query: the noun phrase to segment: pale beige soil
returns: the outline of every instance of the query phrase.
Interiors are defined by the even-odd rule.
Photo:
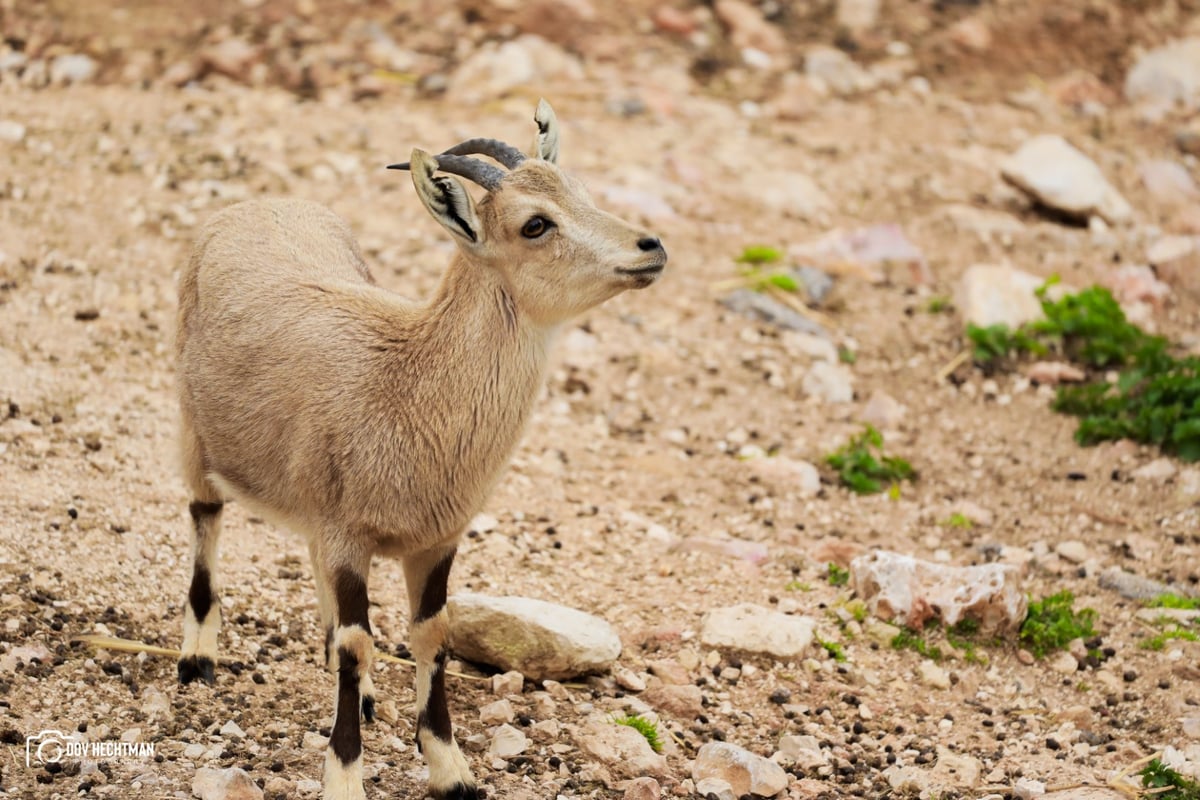
[[[969,264],[1003,261],[1080,286],[1101,279],[1116,260],[1140,262],[1151,224],[1170,230],[1170,216],[1144,192],[1135,167],[1144,157],[1175,158],[1168,125],[1146,126],[1122,106],[1098,124],[1051,105],[1044,114],[1005,102],[1006,82],[937,80],[930,96],[901,87],[850,100],[825,99],[802,121],[745,118],[725,92],[695,87],[628,119],[605,110],[610,98],[637,95],[645,69],[687,82],[688,58],[666,45],[632,61],[600,64],[591,80],[543,87],[563,124],[563,163],[590,183],[600,204],[657,230],[671,255],[666,277],[650,290],[617,298],[564,331],[553,375],[511,469],[487,507],[497,529],[464,540],[451,590],[520,594],[564,603],[608,619],[622,635],[626,668],[698,652],[697,629],[706,610],[737,602],[781,605],[821,619],[821,636],[844,643],[848,661],[838,666],[814,647],[811,665],[742,659],[758,668],[732,685],[696,669],[709,706],[702,720],[662,715],[681,743],[670,754],[669,792],[686,778],[695,747],[719,737],[770,756],[781,731],[810,732],[831,745],[845,774],[811,777],[796,792],[875,797],[890,792],[879,775],[889,750],[923,764],[941,744],[982,760],[985,785],[1008,787],[1021,774],[1053,784],[1102,783],[1117,769],[1168,744],[1186,745],[1180,719],[1200,713],[1200,644],[1178,643],[1178,658],[1136,646],[1152,630],[1132,617],[1137,608],[1052,553],[1061,540],[1082,539],[1098,567],[1116,566],[1193,591],[1200,577],[1200,514],[1176,483],[1132,480],[1129,473],[1158,454],[1138,446],[1077,447],[1073,420],[1053,414],[1044,391],[1015,389],[1017,375],[993,375],[1004,401],[985,395],[982,372],[964,366],[947,382],[937,374],[963,347],[958,318],[925,311],[930,297],[949,295]],[[303,542],[231,506],[222,543],[222,653],[245,667],[220,669],[217,687],[177,687],[172,659],[91,652],[68,644],[72,635],[99,631],[174,648],[190,567],[185,494],[175,468],[173,369],[174,278],[200,221],[235,198],[262,193],[305,197],[330,205],[354,227],[380,284],[410,296],[428,295],[449,256],[449,242],[417,202],[406,175],[382,170],[417,146],[434,149],[477,134],[528,143],[534,93],[463,108],[409,91],[361,103],[334,91],[313,102],[274,87],[249,88],[216,78],[195,89],[141,88],[110,78],[96,85],[35,90],[0,82],[0,116],[28,126],[23,142],[0,144],[0,397],[0,659],[15,648],[44,644],[52,662],[0,668],[0,730],[7,731],[0,789],[15,797],[74,797],[81,777],[25,768],[23,737],[43,729],[143,732],[162,760],[112,762],[104,790],[112,797],[188,797],[197,761],[182,755],[188,743],[219,743],[215,766],[244,766],[254,778],[320,779],[322,752],[302,747],[303,734],[330,724],[332,679],[321,669],[315,592]],[[1018,661],[1014,644],[985,650],[990,664],[945,661],[955,684],[946,691],[918,685],[919,656],[849,636],[826,611],[842,596],[823,579],[829,542],[979,564],[986,544],[1032,549],[1025,586],[1035,598],[1067,588],[1097,611],[1104,644],[1116,652],[1101,668],[1067,676]],[[723,310],[711,284],[737,275],[733,258],[749,243],[797,244],[839,226],[897,221],[931,262],[933,285],[913,286],[903,269],[882,285],[840,277],[828,315],[836,343],[855,351],[856,402],[836,407],[805,397],[799,385],[811,362],[774,330]],[[1139,211],[1140,224],[1101,243],[1086,230],[1039,219],[998,182],[996,164],[1031,132],[1060,132],[1091,153]],[[898,499],[856,496],[830,482],[811,500],[764,478],[735,452],[746,442],[815,463],[857,430],[863,405],[879,389],[908,407],[886,445],[921,471]],[[422,763],[411,742],[411,671],[391,664],[377,666],[376,687],[401,713],[366,730],[369,798],[419,796]],[[552,767],[549,744],[537,741],[513,767],[497,771],[486,753],[468,753],[491,797],[616,797],[574,746]],[[807,174],[833,199],[830,212],[796,220],[761,202],[754,181],[781,170]],[[408,635],[399,564],[379,561],[370,582],[379,646],[394,653]],[[1007,243],[955,227],[945,209],[955,203],[1012,214],[1018,226]],[[767,544],[765,564],[671,546],[662,529],[675,538],[728,536]],[[623,693],[602,681],[558,703],[553,717],[569,727],[593,709],[620,711]],[[494,698],[482,683],[451,681],[451,708],[461,738],[487,731],[474,709]],[[1194,340],[1200,306],[1180,297],[1155,318],[1164,334]],[[623,186],[666,200],[676,213],[648,217],[612,192]],[[965,500],[992,512],[992,524],[963,530],[941,524]],[[208,736],[231,718],[248,734],[243,741]],[[171,710],[147,716],[147,691],[164,692]],[[1072,64],[1025,65],[1046,80]],[[776,689],[790,690],[793,709],[767,700]],[[528,691],[518,712],[540,719]],[[1158,29],[1139,17],[1128,36]]]

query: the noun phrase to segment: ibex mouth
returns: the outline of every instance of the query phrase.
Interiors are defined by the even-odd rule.
[[[660,273],[664,270],[665,264],[660,262],[634,268],[616,269],[618,273],[631,276],[641,276],[656,275]]]

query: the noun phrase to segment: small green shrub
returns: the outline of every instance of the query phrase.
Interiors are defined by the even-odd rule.
[[[943,657],[943,653],[939,647],[929,644],[923,634],[908,628],[903,628],[891,641],[891,648],[898,650],[908,649],[914,651],[926,658],[939,662]]]
[[[1065,648],[1069,642],[1077,638],[1087,639],[1096,636],[1093,626],[1098,614],[1088,607],[1077,612],[1073,609],[1074,597],[1070,591],[1063,591],[1042,600],[1030,603],[1027,615],[1021,627],[1019,638],[1037,658],[1042,658],[1052,651]]]
[[[1149,790],[1146,794],[1151,795],[1156,800],[1200,800],[1200,783],[1186,778],[1178,772],[1162,763],[1159,759],[1153,759],[1140,772],[1143,787]]]
[[[1140,648],[1153,651],[1160,651],[1165,649],[1166,643],[1171,640],[1179,640],[1195,642],[1200,640],[1200,636],[1190,630],[1182,629],[1175,629],[1173,630],[1165,631],[1154,636],[1143,640],[1139,644]]]
[[[842,484],[859,494],[871,494],[883,491],[885,483],[890,484],[903,480],[915,480],[918,474],[905,459],[883,455],[883,435],[872,426],[868,425],[845,445],[825,458],[826,463],[837,471]]]
[[[847,658],[842,644],[836,642],[823,640],[819,638],[814,639],[820,647],[827,651],[836,662],[845,662]]]
[[[737,263],[741,263],[758,265],[770,263],[774,263],[782,259],[783,255],[779,249],[770,246],[760,245],[754,245],[752,246],[747,246],[735,260]]]
[[[849,583],[850,574],[849,570],[841,567],[834,563],[830,562],[827,565],[827,580],[830,585],[837,587],[845,586]]]
[[[1150,601],[1147,605],[1154,608],[1165,608],[1191,610],[1200,609],[1200,598],[1186,597],[1174,594],[1162,594]]]
[[[638,731],[646,740],[656,754],[662,752],[662,744],[657,727],[655,723],[639,715],[627,715],[620,717],[613,717],[612,722],[630,727]]]

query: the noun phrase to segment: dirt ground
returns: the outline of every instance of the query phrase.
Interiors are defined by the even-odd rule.
[[[471,103],[438,86],[476,48],[529,26],[508,3],[330,5],[325,14],[284,2],[194,4],[0,2],[6,48],[33,54],[91,52],[100,69],[86,83],[41,87],[0,75],[0,117],[25,128],[0,144],[0,413],[0,732],[0,796],[187,798],[197,766],[237,766],[289,797],[320,776],[323,754],[303,738],[330,725],[332,679],[322,670],[315,591],[303,541],[230,506],[221,545],[222,665],[216,687],[178,687],[172,658],[90,650],[69,642],[75,634],[104,633],[177,648],[190,565],[186,496],[175,467],[174,280],[199,223],[228,202],[259,194],[305,197],[329,205],[356,230],[378,282],[412,298],[431,292],[452,247],[418,202],[407,176],[382,166],[477,135],[528,144],[537,96],[549,97],[563,126],[562,163],[588,182],[600,205],[657,231],[671,256],[664,280],[591,311],[562,334],[550,380],[511,468],[485,509],[496,525],[464,540],[450,588],[561,601],[609,620],[624,640],[619,665],[643,675],[650,660],[683,664],[705,695],[703,715],[659,714],[673,736],[663,794],[690,797],[689,762],[700,745],[720,738],[769,757],[783,731],[816,735],[832,769],[794,774],[791,797],[899,796],[882,773],[895,760],[933,771],[941,749],[980,760],[975,785],[935,789],[943,797],[1008,796],[1021,776],[1054,786],[1102,785],[1118,770],[1165,747],[1196,743],[1200,644],[1178,641],[1159,653],[1137,645],[1156,630],[1134,616],[1140,605],[1098,585],[1098,572],[1113,565],[1194,593],[1200,580],[1200,514],[1185,465],[1169,480],[1130,477],[1159,453],[1127,442],[1080,449],[1072,421],[1049,410],[1048,394],[1017,374],[943,369],[964,347],[960,318],[927,310],[974,263],[1007,263],[1081,287],[1103,279],[1119,263],[1144,263],[1148,241],[1179,223],[1137,177],[1144,158],[1176,159],[1200,179],[1200,169],[1174,148],[1175,117],[1149,121],[1118,98],[1133,52],[1200,23],[1194,4],[1062,2],[1050,16],[1039,3],[890,3],[873,33],[846,40],[822,3],[772,19],[796,53],[808,42],[840,43],[865,63],[901,62],[902,80],[854,96],[803,97],[803,114],[771,113],[785,80],[732,63],[729,49],[698,47],[650,22],[655,5],[595,2],[585,41],[561,37],[584,70]],[[986,648],[985,664],[949,659],[950,688],[925,686],[920,655],[877,644],[831,613],[847,590],[827,585],[825,562],[876,547],[955,564],[981,563],[1000,547],[1023,567],[1023,587],[1035,598],[1066,589],[1096,611],[1108,660],[1070,675],[1020,659],[1015,643]],[[827,404],[800,389],[812,360],[790,335],[725,309],[712,285],[739,275],[734,259],[747,245],[796,246],[833,229],[897,222],[928,259],[932,281],[918,283],[902,268],[875,282],[841,274],[821,311],[835,344],[853,354],[854,402]],[[388,70],[378,93],[349,53],[329,75],[291,82],[282,56],[244,82],[202,69],[180,87],[160,77],[196,49],[236,33],[270,48],[272,26],[294,13],[332,48],[362,20],[375,20],[418,55],[412,72]],[[621,798],[622,790],[571,740],[570,728],[595,710],[620,713],[636,695],[601,679],[577,686],[549,712],[528,686],[517,711],[535,722],[550,713],[568,733],[504,764],[468,744],[468,757],[491,798]],[[998,161],[1034,133],[1061,133],[1093,157],[1136,208],[1137,223],[1101,234],[1040,216],[999,180]],[[907,408],[886,436],[888,450],[911,460],[921,477],[897,497],[853,495],[827,475],[819,495],[808,497],[746,457],[745,445],[815,464],[860,429],[864,407],[878,391]],[[844,664],[815,647],[809,660],[785,663],[723,652],[714,669],[696,634],[707,610],[745,601],[819,618],[821,638],[844,644]],[[364,730],[369,798],[420,796],[423,763],[412,742],[412,674],[405,665],[377,664],[374,683],[400,714]],[[25,737],[47,729],[156,742],[156,759],[105,761],[98,772],[25,766]],[[402,650],[408,628],[400,566],[381,559],[371,573],[372,621],[382,650]],[[1046,85],[1074,69],[1089,70],[1109,105],[1091,116],[1055,102]],[[485,683],[451,680],[451,707],[460,741],[488,732],[476,709],[494,699]],[[1200,303],[1179,292],[1152,319],[1160,332],[1196,348]],[[778,198],[790,175],[811,179],[826,201],[802,214]],[[761,563],[691,545],[698,539],[759,542],[768,556]],[[992,43],[979,51],[957,45],[953,26],[967,18],[989,27]],[[1087,557],[1077,564],[1055,553],[1062,541],[1082,541]],[[963,508],[977,519],[970,528],[944,524]],[[717,676],[727,666],[744,668],[735,682]],[[232,719],[244,736],[218,733]]]

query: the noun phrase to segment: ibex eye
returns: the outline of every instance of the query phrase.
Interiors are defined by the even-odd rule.
[[[549,230],[552,225],[550,221],[540,216],[534,216],[525,223],[521,231],[522,235],[526,238],[532,239],[537,238],[543,235]]]

